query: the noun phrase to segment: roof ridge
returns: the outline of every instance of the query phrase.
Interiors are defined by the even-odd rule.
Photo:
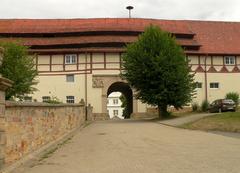
[[[54,21],[61,20],[94,20],[139,20],[152,21],[150,20],[157,21],[161,21],[178,22],[201,22],[218,23],[240,23],[240,21],[233,21],[209,20],[190,19],[163,19],[145,18],[123,18],[110,18],[106,17],[108,18],[20,18],[0,19],[0,21],[5,21],[22,20],[36,21],[43,20],[50,20]]]

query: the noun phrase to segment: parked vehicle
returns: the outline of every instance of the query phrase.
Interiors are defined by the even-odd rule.
[[[209,112],[219,112],[230,111],[235,112],[236,110],[236,105],[234,101],[230,99],[219,99],[214,101],[210,104],[209,108]]]

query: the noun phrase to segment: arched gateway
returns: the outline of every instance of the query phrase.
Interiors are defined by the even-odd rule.
[[[133,111],[133,92],[129,85],[127,83],[123,82],[117,82],[113,83],[108,89],[107,94],[108,97],[112,92],[121,92],[121,94],[125,97],[126,101],[126,105],[127,104],[125,109],[127,110],[123,116],[126,118],[130,118],[131,115]]]
[[[102,113],[96,114],[95,113],[95,118],[98,119],[108,119],[109,117],[107,113],[107,97],[113,92],[120,92],[126,97],[128,104],[127,106],[129,111],[129,115],[126,117],[129,118],[132,113],[137,113],[138,111],[137,102],[138,102],[134,97],[134,93],[133,91],[127,83],[127,82],[122,80],[119,75],[93,75],[93,87],[97,88],[101,88],[101,93],[102,93],[101,97],[102,97],[101,101],[102,109]]]

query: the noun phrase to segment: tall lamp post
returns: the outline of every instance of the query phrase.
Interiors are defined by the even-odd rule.
[[[126,9],[129,10],[129,18],[131,18],[131,10],[135,8],[132,6],[127,6]]]

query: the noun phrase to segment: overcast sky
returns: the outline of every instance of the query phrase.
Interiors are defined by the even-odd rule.
[[[132,17],[141,18],[171,19],[189,19],[212,20],[240,21],[240,0],[0,0],[0,18],[95,18],[108,17],[112,18],[119,17],[128,17],[128,11],[124,8],[128,5],[134,6],[134,10],[132,12]]]

